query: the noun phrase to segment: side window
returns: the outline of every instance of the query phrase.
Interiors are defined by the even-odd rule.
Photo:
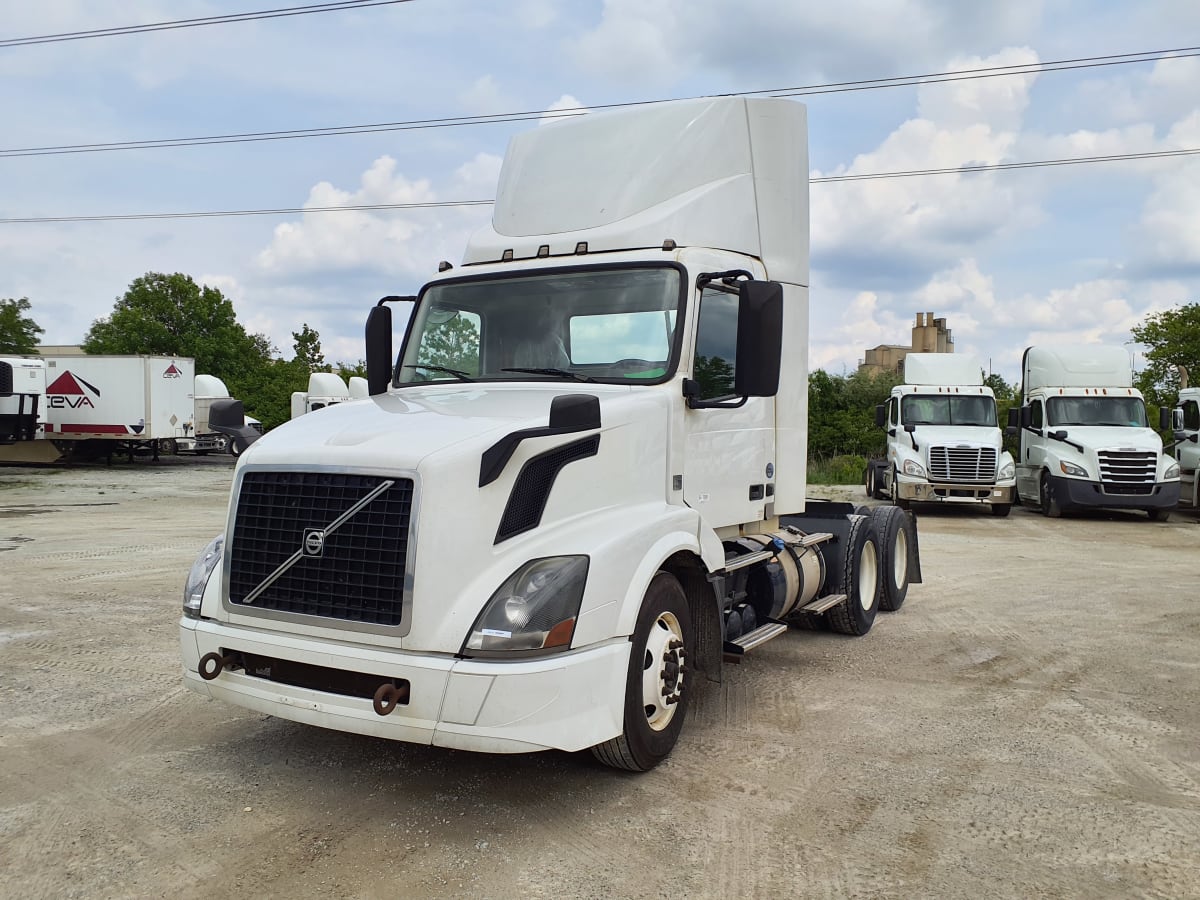
[[[1200,430],[1200,401],[1190,400],[1183,405],[1184,421],[1184,426],[1185,430],[1194,431]]]
[[[889,412],[889,423],[892,428],[898,427],[898,411],[899,405],[897,397],[891,397],[888,402]]]
[[[698,320],[693,377],[701,387],[700,399],[705,400],[734,396],[734,383],[739,295],[705,288],[701,295]]]
[[[1044,420],[1042,402],[1036,399],[1031,406],[1031,427],[1037,429],[1042,429]]]

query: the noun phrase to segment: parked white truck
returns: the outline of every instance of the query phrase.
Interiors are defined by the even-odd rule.
[[[20,442],[32,441],[39,437],[44,423],[45,366],[43,360],[24,357],[0,357],[0,445],[10,445]]]
[[[1173,413],[1172,426],[1174,433],[1174,443],[1171,449],[1175,460],[1179,467],[1180,489],[1180,506],[1195,510],[1200,509],[1200,387],[1188,387],[1187,370],[1181,368],[1181,382],[1177,405]]]
[[[1057,517],[1070,510],[1082,508],[1143,509],[1153,521],[1164,521],[1178,502],[1180,490],[1179,463],[1164,454],[1161,438],[1150,426],[1143,397],[1134,386],[1129,352],[1121,346],[1082,345],[1078,346],[1036,346],[1025,349],[1022,362],[1022,407],[1011,410],[1009,428],[1018,435],[1017,487],[1020,500],[1040,507],[1045,516]]]
[[[580,117],[515,137],[503,163],[492,224],[471,238],[462,269],[443,271],[414,298],[383,298],[367,318],[366,341],[370,396],[294,419],[260,439],[238,461],[225,533],[201,552],[186,580],[180,631],[185,683],[206,696],[299,722],[406,741],[477,751],[591,750],[604,763],[633,771],[652,768],[674,747],[699,676],[719,679],[723,658],[737,658],[796,623],[865,634],[879,609],[897,609],[920,574],[915,521],[891,505],[860,515],[848,504],[806,503],[808,268],[806,110],[790,101],[725,98]],[[416,302],[396,357],[389,302]]]
[[[312,372],[309,379],[306,392],[293,392],[290,399],[290,418],[295,419],[308,413],[341,403],[354,398],[348,385],[338,374],[330,372]]]
[[[865,478],[866,494],[877,499],[886,497],[902,509],[913,501],[944,503],[986,503],[994,516],[1008,516],[1015,496],[1015,473],[1013,457],[1004,450],[993,390],[983,383],[982,367],[974,357],[945,353],[909,353],[904,359],[904,383],[893,388],[888,402],[876,408],[876,425],[886,429],[886,459],[868,461]]]

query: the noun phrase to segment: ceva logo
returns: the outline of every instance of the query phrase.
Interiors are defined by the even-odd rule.
[[[63,372],[46,390],[49,409],[78,409],[84,407],[95,408],[95,404],[90,396],[89,392],[98,399],[101,391],[96,387],[68,371]]]
[[[173,362],[163,373],[162,377],[167,379],[174,378],[178,378],[182,377],[182,372]]]

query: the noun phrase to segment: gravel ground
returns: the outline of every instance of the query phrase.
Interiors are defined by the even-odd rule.
[[[0,896],[17,898],[66,897],[554,897],[1200,897],[1200,604],[1197,600],[1199,521],[1181,512],[1159,525],[1133,513],[1050,520],[1020,508],[1001,521],[977,510],[923,510],[919,521],[925,580],[864,639],[794,631],[760,648],[695,697],[680,745],[664,765],[640,777],[605,770],[584,753],[485,757],[314,729],[207,701],[181,688],[176,625],[183,579],[197,550],[223,527],[232,460],[181,458],[72,468],[0,469]]]

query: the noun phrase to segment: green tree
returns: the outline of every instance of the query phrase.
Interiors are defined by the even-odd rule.
[[[1188,371],[1192,383],[1200,383],[1200,303],[1189,303],[1176,308],[1151,315],[1130,330],[1134,340],[1148,348],[1144,354],[1148,365],[1137,377],[1136,384],[1152,405],[1173,405],[1179,388],[1179,377],[1176,366],[1184,366]]]
[[[479,328],[473,317],[460,313],[445,322],[428,323],[419,348],[417,360],[419,364],[435,365],[460,370],[476,377],[479,373]]]
[[[0,299],[0,353],[23,355],[36,353],[39,337],[45,331],[32,318],[25,315],[32,307],[27,297],[18,299]]]
[[[266,336],[248,333],[238,321],[232,303],[215,288],[197,285],[190,276],[178,273],[169,275],[149,272],[133,281],[124,295],[116,300],[112,315],[93,323],[81,346],[88,354],[144,354],[194,357],[197,372],[215,375],[225,381],[231,390],[242,385],[272,358],[272,347]]]
[[[310,327],[307,323],[303,323],[301,332],[292,332],[294,343],[295,361],[308,373],[316,371],[324,371],[327,367],[321,347],[319,333]]]
[[[885,440],[883,431],[875,426],[875,407],[887,401],[892,387],[899,383],[899,376],[890,373],[877,374],[864,370],[845,376],[832,375],[818,368],[809,375],[809,460],[824,460],[847,455],[867,457],[884,452]]]

